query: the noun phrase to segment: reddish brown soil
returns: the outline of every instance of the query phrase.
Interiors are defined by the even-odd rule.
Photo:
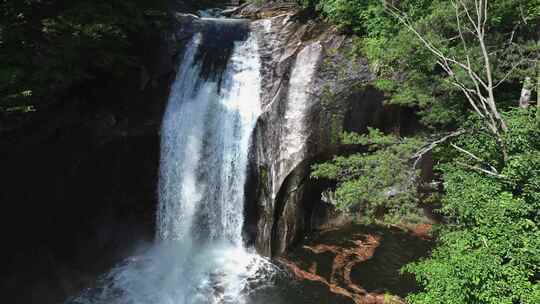
[[[431,239],[431,237],[430,233],[432,229],[433,224],[418,224],[410,230],[410,233],[413,235],[423,239]]]
[[[339,245],[320,244],[310,245],[305,245],[298,249],[303,255],[308,256],[308,261],[292,257],[283,257],[278,259],[294,276],[297,280],[306,280],[321,283],[329,288],[330,292],[349,298],[354,304],[389,304],[388,299],[385,303],[385,294],[375,293],[370,293],[354,282],[351,278],[351,271],[354,266],[364,262],[372,258],[376,250],[380,246],[381,238],[379,235],[370,233],[353,234],[348,241]],[[424,239],[429,239],[429,233],[432,227],[428,224],[421,224],[407,229],[411,235]],[[396,304],[405,302],[396,298],[392,303]],[[325,264],[331,264],[331,269],[324,270]]]

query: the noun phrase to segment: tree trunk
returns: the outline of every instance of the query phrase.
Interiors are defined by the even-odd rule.
[[[519,106],[522,108],[528,108],[529,104],[531,100],[532,92],[533,85],[530,77],[526,77],[524,81],[520,99],[519,102]]]
[[[538,68],[537,69],[537,83],[536,87],[537,99],[537,110],[536,115],[537,127],[539,127],[540,129],[540,64],[537,63]]]

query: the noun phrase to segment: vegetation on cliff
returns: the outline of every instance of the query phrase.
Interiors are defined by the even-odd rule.
[[[540,215],[539,211],[540,199],[540,108],[533,107],[540,84],[540,0],[524,0],[387,1],[367,0],[363,1],[321,0],[302,2],[342,28],[357,35],[357,50],[370,59],[373,71],[379,77],[374,85],[387,94],[387,103],[415,108],[427,131],[416,139],[401,138],[400,134],[384,135],[374,130],[363,136],[346,134],[343,144],[359,144],[363,152],[345,156],[338,156],[332,161],[314,166],[312,176],[333,180],[337,184],[333,191],[339,208],[351,212],[360,211],[368,217],[389,222],[410,213],[411,205],[417,203],[417,188],[410,186],[411,180],[417,180],[418,161],[430,151],[435,155],[437,180],[443,183],[440,202],[434,206],[445,220],[434,232],[438,243],[430,258],[407,266],[404,270],[414,274],[425,289],[408,297],[409,303],[540,303]]]
[[[419,201],[416,194],[414,181],[418,176],[417,170],[410,170],[409,158],[423,142],[417,138],[400,138],[392,134],[386,135],[375,129],[370,128],[368,134],[362,135],[354,133],[344,133],[340,141],[345,145],[364,147],[365,152],[344,156],[337,156],[330,162],[314,165],[311,177],[317,178],[330,179],[338,182],[333,196],[338,203],[338,207],[343,210],[351,210],[362,215],[363,219],[368,222],[381,215],[385,218],[385,222],[395,222],[405,218],[410,222],[414,221],[419,218],[417,205]]]
[[[342,0],[304,0],[310,5],[318,9],[325,17],[345,30],[351,31],[358,36],[357,43],[358,51],[369,58],[374,72],[379,76],[375,85],[389,95],[388,103],[416,107],[419,111],[423,122],[428,126],[438,128],[458,125],[463,122],[466,113],[471,109],[461,89],[453,84],[453,79],[468,86],[472,85],[467,70],[456,66],[451,66],[453,75],[449,76],[446,70],[439,63],[440,58],[428,49],[422,40],[410,29],[415,29],[421,36],[427,39],[431,46],[444,54],[448,58],[454,58],[465,64],[467,55],[471,60],[472,70],[478,73],[483,71],[484,63],[482,46],[478,42],[474,29],[463,8],[457,7],[459,18],[456,18],[456,8],[454,4],[465,3],[470,8],[474,1],[399,1],[399,7],[392,6],[391,1],[371,0],[346,1]],[[540,48],[538,44],[540,37],[540,0],[498,0],[489,2],[489,13],[486,17],[484,41],[489,57],[496,94],[499,107],[516,104],[524,81],[528,77],[535,79]],[[463,35],[459,35],[460,27]],[[401,21],[395,16],[402,17]]]
[[[4,0],[0,4],[0,113],[33,111],[49,104],[57,102],[60,96],[64,95],[75,86],[103,75],[112,79],[119,79],[141,64],[141,50],[137,49],[136,41],[141,38],[141,33],[150,27],[159,26],[160,19],[165,16],[165,1],[118,0],[96,1],[80,0],[72,1],[50,0],[46,1],[36,0]]]

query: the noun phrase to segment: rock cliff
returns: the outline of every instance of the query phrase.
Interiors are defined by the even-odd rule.
[[[307,18],[304,12],[293,4],[268,4],[259,6],[253,4],[245,6],[236,12],[236,16],[253,18],[252,28],[259,41],[262,64],[262,99],[264,108],[253,137],[251,172],[251,182],[248,186],[247,234],[261,254],[278,257],[310,230],[339,224],[347,221],[347,217],[333,211],[333,207],[321,200],[321,186],[309,178],[310,168],[316,161],[326,159],[340,149],[339,136],[344,131],[364,131],[368,125],[390,130],[400,126],[399,110],[382,106],[384,96],[368,84],[374,79],[366,59],[352,54],[353,38],[340,33],[337,29],[320,20]]]

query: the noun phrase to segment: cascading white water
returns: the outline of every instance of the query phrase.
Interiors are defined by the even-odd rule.
[[[197,240],[228,241],[239,247],[242,243],[243,203],[249,139],[260,111],[260,80],[259,71],[260,67],[256,41],[253,36],[236,46],[223,75],[213,79],[201,79],[201,63],[195,62],[195,54],[202,38],[198,34],[191,43],[172,89],[168,107],[164,118],[162,132],[162,151],[159,194],[160,194],[160,205],[158,213],[158,238],[162,240],[181,240],[185,242]]]
[[[246,178],[250,137],[260,112],[260,65],[256,38],[249,34],[235,42],[223,70],[210,56],[221,56],[207,52],[204,42],[212,39],[203,32],[194,36],[186,51],[172,88],[162,127],[161,156],[156,241],[150,250],[138,257],[134,257],[112,270],[102,281],[100,288],[88,292],[71,303],[131,304],[243,303],[251,282],[265,276],[270,263],[243,247],[242,232],[244,212],[244,189]],[[230,24],[209,24],[215,28],[222,26],[234,32],[247,29]],[[228,21],[206,20],[211,23]]]

